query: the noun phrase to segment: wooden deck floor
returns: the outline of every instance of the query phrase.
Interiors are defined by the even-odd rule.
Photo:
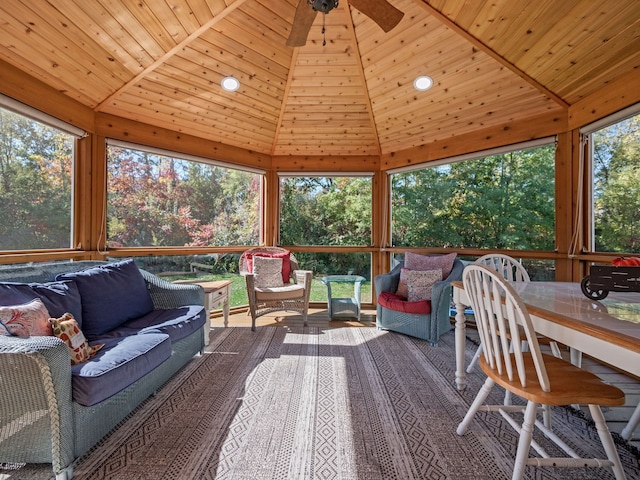
[[[616,385],[626,393],[626,404],[621,407],[602,409],[612,432],[620,433],[628,421],[636,406],[640,401],[640,379],[626,375],[585,356],[583,360],[583,368],[596,373],[607,382]],[[364,310],[360,321],[350,320],[330,321],[326,309],[311,309],[308,316],[308,325],[321,328],[354,327],[375,327],[375,310]],[[301,324],[301,318],[299,314],[284,312],[277,312],[261,317],[257,321],[257,326],[292,326]],[[251,327],[251,318],[247,311],[240,311],[230,315],[228,325],[232,326]],[[224,326],[223,319],[219,313],[214,311],[211,321],[212,326]],[[635,431],[630,443],[640,449],[640,427]]]

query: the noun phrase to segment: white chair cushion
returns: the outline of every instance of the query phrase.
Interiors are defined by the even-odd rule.
[[[255,290],[256,300],[270,301],[277,300],[283,300],[303,297],[305,291],[303,286],[296,284],[291,284],[278,287],[274,287],[256,288]]]

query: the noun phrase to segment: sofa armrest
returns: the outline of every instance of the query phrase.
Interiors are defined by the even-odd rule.
[[[36,336],[25,339],[13,337],[0,336],[0,375],[1,379],[0,396],[0,462],[29,463],[51,463],[55,474],[61,473],[74,461],[74,424],[72,410],[71,385],[71,368],[70,357],[67,345],[56,337]]]
[[[204,291],[201,286],[193,284],[175,284],[162,279],[144,270],[140,269],[152,299],[155,309],[168,309],[177,308],[187,305],[200,305],[204,306]]]

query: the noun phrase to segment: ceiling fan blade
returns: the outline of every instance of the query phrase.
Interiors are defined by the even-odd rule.
[[[373,20],[381,27],[383,31],[387,32],[394,28],[400,21],[403,17],[404,13],[396,8],[387,1],[385,0],[349,0],[349,4]]]
[[[294,47],[304,46],[306,42],[308,34],[318,12],[314,10],[307,4],[307,0],[299,0],[294,18],[291,31],[286,43],[286,45]]]

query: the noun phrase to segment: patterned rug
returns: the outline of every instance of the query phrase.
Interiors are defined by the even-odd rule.
[[[74,479],[158,480],[163,479],[237,479],[258,480],[325,479],[415,479],[490,480],[510,478],[517,436],[498,414],[480,414],[464,437],[454,432],[485,377],[479,370],[468,376],[469,387],[461,393],[454,386],[453,332],[445,335],[438,347],[430,347],[427,342],[373,328],[306,328],[262,327],[253,332],[248,328],[221,328],[212,330],[206,354],[194,360],[76,465]],[[559,408],[553,410],[553,427],[580,452],[602,455],[596,433],[588,421],[571,409]],[[561,470],[527,468],[528,479],[613,479],[611,470],[595,469]],[[621,444],[618,448],[629,479],[640,478],[638,452]],[[0,469],[0,478],[50,478],[25,469],[13,473]],[[469,342],[469,359],[475,347]],[[498,403],[503,396],[496,390]]]

